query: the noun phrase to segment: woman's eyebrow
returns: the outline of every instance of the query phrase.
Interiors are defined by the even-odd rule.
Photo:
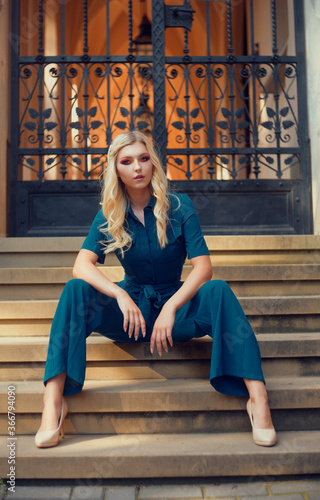
[[[130,159],[136,156],[138,157],[146,155],[148,155],[148,153],[146,152],[142,153],[141,153],[137,155],[129,155],[121,156],[120,155],[119,160],[126,159]]]

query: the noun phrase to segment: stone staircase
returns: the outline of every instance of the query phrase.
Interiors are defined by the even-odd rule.
[[[208,381],[211,341],[207,337],[176,345],[160,358],[157,354],[151,355],[147,344],[116,344],[97,334],[92,334],[87,341],[87,369],[85,389],[81,394],[68,398],[69,413],[65,423],[67,437],[55,448],[38,450],[32,441],[40,423],[43,389],[42,381],[50,326],[59,296],[66,281],[72,277],[72,266],[83,238],[10,238],[0,240],[0,466],[4,477],[8,470],[8,385],[14,385],[16,397],[16,478],[138,478],[305,474],[319,473],[320,455],[320,236],[211,236],[206,239],[210,249],[215,278],[227,280],[237,295],[258,337],[274,423],[278,433],[279,443],[271,449],[253,445],[249,420],[245,411],[246,398],[227,397],[214,391]],[[116,258],[112,255],[102,270],[114,282],[122,279],[123,274]],[[186,264],[183,278],[190,270],[190,265]]]

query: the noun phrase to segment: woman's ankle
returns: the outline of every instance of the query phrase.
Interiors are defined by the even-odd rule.
[[[250,395],[250,399],[252,404],[261,405],[261,404],[269,406],[268,396],[265,392],[265,394],[258,394]]]
[[[54,407],[59,408],[59,406],[61,410],[62,400],[62,394],[61,396],[57,395],[47,395],[45,394],[43,398],[43,407],[45,408],[49,406],[50,407]]]

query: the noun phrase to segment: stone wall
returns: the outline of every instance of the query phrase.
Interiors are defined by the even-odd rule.
[[[319,55],[320,33],[320,2],[317,0],[305,0],[304,5],[305,12],[306,42],[307,89],[308,105],[309,135],[311,148],[312,182],[313,205],[314,221],[314,234],[320,234],[320,74]]]

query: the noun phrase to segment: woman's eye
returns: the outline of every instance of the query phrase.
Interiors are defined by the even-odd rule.
[[[132,162],[128,159],[124,160],[122,160],[121,159],[120,164],[124,165],[128,165]]]
[[[143,156],[141,159],[141,161],[147,161],[151,158],[148,156]]]

